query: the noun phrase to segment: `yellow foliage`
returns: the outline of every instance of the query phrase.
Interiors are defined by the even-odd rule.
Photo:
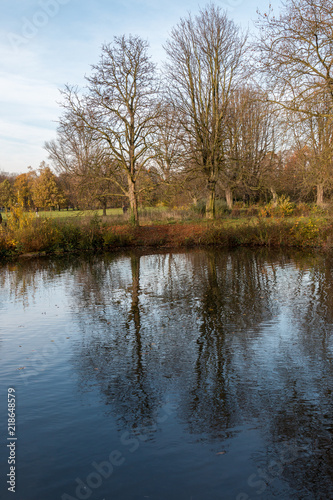
[[[29,227],[33,227],[35,223],[35,215],[30,212],[25,212],[22,206],[15,206],[11,208],[11,212],[7,214],[8,224],[8,229],[11,231],[23,228]]]

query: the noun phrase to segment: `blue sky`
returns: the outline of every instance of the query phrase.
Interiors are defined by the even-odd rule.
[[[98,62],[102,43],[111,43],[114,35],[137,34],[149,40],[151,54],[156,63],[163,61],[164,53],[162,48],[173,26],[190,11],[194,14],[207,3],[188,0],[166,0],[162,2],[156,0],[0,0],[0,171],[13,172],[26,172],[29,165],[36,169],[43,160],[47,161],[47,154],[43,147],[45,141],[55,138],[57,121],[61,112],[59,91],[66,83],[84,85],[84,75],[90,74],[91,65]],[[228,11],[229,15],[236,23],[253,30],[253,22],[257,17],[256,11],[258,7],[262,11],[268,8],[269,0],[216,0],[215,4]],[[280,6],[280,0],[271,0],[274,6]]]

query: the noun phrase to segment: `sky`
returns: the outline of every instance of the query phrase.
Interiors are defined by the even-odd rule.
[[[173,27],[190,12],[195,14],[209,2],[194,0],[98,0],[0,0],[0,171],[15,173],[27,172],[29,166],[36,170],[42,161],[48,162],[48,155],[44,148],[45,142],[56,138],[57,121],[61,113],[61,99],[60,90],[67,84],[85,86],[84,76],[91,74],[91,65],[98,63],[102,44],[112,42],[114,36],[126,34],[139,35],[150,42],[150,53],[154,61],[159,64],[165,59],[163,47]],[[242,27],[254,31],[253,21],[257,18],[256,10],[267,11],[269,0],[215,0],[215,4],[228,12],[229,17]],[[274,7],[279,7],[280,0],[270,0]]]

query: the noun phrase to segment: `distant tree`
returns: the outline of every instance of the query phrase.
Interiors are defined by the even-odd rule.
[[[33,202],[36,208],[49,208],[56,207],[64,203],[65,199],[59,188],[56,177],[48,166],[43,162],[39,170],[39,176],[35,180],[33,186]]]
[[[1,184],[4,180],[9,179],[7,178],[11,175],[9,173],[2,171],[0,171],[0,182]]]
[[[314,98],[308,105],[311,109],[311,113],[304,115],[302,120],[291,117],[290,122],[293,126],[295,145],[295,150],[297,151],[298,165],[301,170],[303,179],[303,185],[309,190],[316,189],[316,204],[321,207],[324,206],[324,194],[332,188],[333,184],[333,115],[329,111],[330,105],[328,95]]]
[[[158,167],[162,179],[169,183],[173,175],[177,175],[180,171],[184,171],[187,165],[188,155],[187,148],[188,144],[184,136],[183,128],[180,121],[180,117],[174,108],[171,103],[166,103],[161,107],[161,111],[157,122],[156,139],[155,151],[156,151],[155,161]]]
[[[28,172],[30,173],[25,173],[18,175],[15,179],[14,184],[14,188],[18,204],[26,210],[32,206],[32,187],[34,179],[36,175],[35,172]]]
[[[245,75],[245,68],[242,64],[244,55],[246,38],[240,34],[239,30],[221,9],[213,5],[209,5],[193,18],[191,15],[184,19],[172,30],[170,39],[165,46],[168,58],[167,71],[170,95],[184,132],[189,139],[188,151],[192,153],[193,162],[205,176],[209,193],[206,208],[206,215],[209,219],[215,216],[215,194],[219,173],[224,166],[224,129],[228,105],[233,90]]]
[[[71,199],[75,196],[80,202],[80,206],[93,207],[97,202],[103,207],[103,213],[106,214],[106,208],[109,200],[115,195],[124,195],[120,189],[119,185],[123,185],[125,180],[120,169],[117,164],[107,152],[105,148],[100,142],[95,139],[94,134],[89,128],[85,127],[83,121],[79,127],[76,119],[76,126],[73,126],[73,117],[69,112],[63,118],[57,132],[57,140],[45,143],[45,148],[49,154],[49,158],[58,172],[64,175],[63,180],[66,178],[66,183],[70,182],[72,193],[68,194]],[[72,204],[77,205],[77,201]]]
[[[0,185],[0,206],[4,207],[8,209],[13,206],[16,202],[17,201],[15,196],[13,187],[11,183],[10,183],[8,179],[5,179]]]
[[[233,193],[237,189],[248,195],[254,192],[264,189],[274,190],[274,184],[270,181],[274,179],[275,152],[277,136],[277,126],[278,118],[274,112],[274,108],[267,100],[265,94],[254,88],[247,86],[235,89],[230,97],[227,112],[227,119],[225,125],[225,167],[221,170],[220,181],[225,190],[227,205],[232,209]]]
[[[303,180],[308,186],[312,183],[317,192],[317,205],[323,205],[324,191],[331,187],[332,155],[330,144],[331,125],[333,117],[333,0],[286,0],[279,15],[275,15],[272,8],[267,12],[259,15],[258,26],[260,32],[257,46],[258,54],[256,66],[265,77],[265,85],[269,92],[270,99],[289,113],[288,119],[294,129],[296,140],[295,150],[298,161],[303,157]]]

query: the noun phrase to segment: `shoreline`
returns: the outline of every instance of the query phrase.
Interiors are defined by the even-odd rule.
[[[112,225],[108,223],[77,225],[67,223],[61,224],[50,221],[32,226],[20,228],[11,232],[2,230],[0,234],[3,238],[0,248],[0,261],[14,260],[18,258],[26,259],[51,255],[80,254],[90,252],[116,251],[132,248],[154,249],[221,248],[250,247],[314,249],[327,252],[333,249],[333,225],[330,220],[322,217],[302,217],[297,219],[281,218],[258,218],[235,220],[229,219],[175,222],[145,225],[135,227],[128,224],[119,225]]]

